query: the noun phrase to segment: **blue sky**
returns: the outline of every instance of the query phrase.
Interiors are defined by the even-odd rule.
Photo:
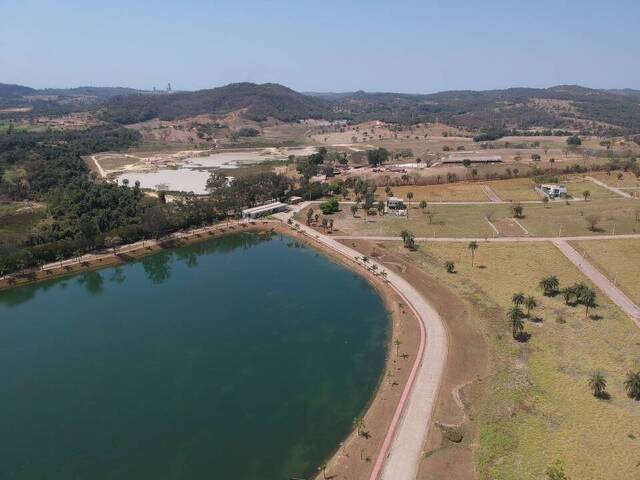
[[[241,81],[281,83],[300,91],[388,91],[424,93],[453,89],[486,89],[519,86],[544,87],[563,83],[606,88],[640,88],[640,45],[638,34],[640,22],[640,2],[636,0],[600,1],[510,1],[496,0],[474,1],[304,1],[208,1],[200,0],[154,1],[0,0],[0,82],[25,84],[33,87],[93,85],[102,86],[163,87],[170,81],[175,89],[199,89]]]

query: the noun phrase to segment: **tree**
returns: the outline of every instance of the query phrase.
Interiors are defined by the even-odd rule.
[[[206,182],[206,190],[210,192],[222,187],[227,186],[228,180],[225,174],[218,170],[213,170],[210,174]]]
[[[395,347],[396,345],[396,357],[400,356],[399,355],[399,350],[400,346],[402,343],[399,339],[395,339],[394,342]]]
[[[626,379],[624,383],[624,387],[629,397],[635,400],[640,400],[640,371],[634,372],[629,371],[627,374]]]
[[[605,398],[606,394],[606,390],[607,382],[605,376],[600,372],[595,372],[590,375],[588,382],[589,387],[592,391],[593,395],[598,398]]]
[[[410,201],[414,198],[414,194],[413,192],[409,192],[406,194],[408,201]]]
[[[427,202],[424,200],[422,200],[419,205],[420,208],[423,212],[424,214],[424,211],[427,207]],[[640,213],[640,210],[639,211]]]
[[[326,462],[323,462],[318,468],[318,470],[322,472],[324,480],[327,480],[326,471],[327,466]]]
[[[578,146],[582,144],[580,137],[579,137],[575,135],[568,137],[566,141],[567,145],[572,146]]]
[[[445,263],[445,267],[447,272],[452,274],[455,273],[455,265],[453,261],[446,261]]]
[[[589,309],[597,307],[596,294],[592,289],[588,288],[580,293],[580,301],[585,307],[585,319],[588,315]]]
[[[306,213],[306,217],[307,221],[306,220],[307,225],[311,225],[314,211],[313,208],[309,208]]]
[[[375,167],[387,161],[389,156],[389,152],[383,148],[379,148],[374,150],[369,150],[367,153],[367,159],[369,164]]]
[[[339,203],[337,199],[335,198],[331,198],[331,199],[327,201],[320,204],[319,207],[323,214],[328,215],[336,212],[339,211]]]
[[[591,192],[588,190],[586,190],[582,192],[582,195],[585,201],[588,201],[591,195]]]
[[[530,318],[531,312],[536,309],[538,305],[536,299],[532,296],[528,296],[525,300],[524,304],[527,309],[526,317]]]
[[[415,250],[416,247],[415,242],[415,238],[413,234],[407,230],[402,230],[400,234],[400,237],[401,235],[403,241],[404,247],[410,250]]]
[[[507,317],[510,322],[512,330],[512,335],[514,339],[518,339],[523,332],[524,328],[524,324],[523,317],[524,319],[524,314],[520,307],[516,305],[511,308],[507,313]]]
[[[518,307],[524,304],[526,300],[524,293],[520,292],[513,294],[512,299],[512,303],[516,306]]]
[[[552,465],[548,466],[545,472],[548,480],[570,480],[567,476],[564,471],[564,464],[561,460],[556,460]]]
[[[380,201],[377,204],[377,210],[379,215],[383,215],[385,207],[384,202]]]
[[[540,281],[539,286],[543,291],[545,296],[549,297],[553,296],[557,293],[560,283],[556,276],[549,276],[544,278]]]
[[[360,416],[355,418],[354,419],[352,423],[353,427],[356,429],[358,436],[362,436],[365,431],[366,427],[363,417]]]
[[[471,254],[471,265],[473,269],[474,263],[475,252],[478,248],[478,245],[476,241],[471,241],[468,245],[468,249],[470,250]]]
[[[600,220],[600,216],[593,214],[585,217],[585,219],[588,225],[589,230],[594,232],[598,231],[598,227]]]
[[[513,204],[512,203],[511,208],[514,217],[517,218],[522,218],[523,216],[524,208],[520,202],[517,202]]]
[[[358,209],[358,208],[357,204],[352,204],[350,208],[350,210],[352,214],[353,217],[355,217],[357,213]]]

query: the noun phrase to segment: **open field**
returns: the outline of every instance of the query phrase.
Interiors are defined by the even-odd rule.
[[[618,188],[623,187],[631,187],[640,188],[640,179],[630,172],[613,171],[609,173],[603,172],[590,172],[588,175],[610,186]],[[621,175],[621,179],[617,177]]]
[[[509,204],[499,204],[440,205],[432,202],[424,211],[415,207],[410,209],[408,218],[389,215],[385,216],[367,216],[366,222],[362,209],[353,217],[350,212],[350,205],[342,204],[341,211],[330,216],[334,221],[334,230],[341,235],[397,236],[405,229],[420,237],[467,237],[484,238],[498,235],[511,236],[523,236],[527,234],[513,219]],[[524,217],[517,221],[533,236],[583,236],[613,234],[629,234],[640,233],[640,221],[636,220],[636,211],[640,211],[640,203],[636,200],[616,198],[572,203],[560,202],[524,204]],[[590,230],[588,220],[592,216],[598,217],[596,232]],[[298,221],[304,222],[306,218],[304,211],[297,214]],[[497,234],[486,219],[489,215],[494,226],[499,230]],[[319,212],[317,205],[313,209]]]
[[[399,243],[385,243],[378,246],[400,255],[413,265],[420,267],[455,291],[465,301],[473,322],[481,328],[489,346],[490,372],[479,383],[482,394],[470,399],[480,424],[479,446],[475,455],[480,479],[543,479],[545,468],[557,459],[564,461],[569,479],[610,479],[633,478],[637,473],[638,436],[640,432],[639,404],[626,396],[623,387],[626,371],[638,368],[637,345],[640,341],[640,330],[600,293],[595,319],[585,318],[584,308],[566,306],[561,297],[544,298],[536,287],[542,277],[553,274],[565,285],[578,281],[589,283],[571,263],[550,244],[523,244],[516,246],[481,244],[476,254],[476,268],[471,268],[469,251],[464,244],[423,244],[416,253],[407,252]],[[526,321],[525,329],[531,336],[527,343],[513,341],[505,314],[511,303],[511,295],[519,291],[535,296],[539,304],[533,315],[541,321]],[[595,370],[603,370],[608,380],[609,400],[597,400],[587,386],[588,375]],[[457,274],[447,274],[443,263],[448,260],[455,261]]]
[[[514,179],[489,181],[485,183],[503,200],[506,201],[519,201],[540,200],[542,196],[534,190],[535,184],[531,178],[516,178]]]
[[[568,192],[571,197],[579,199],[583,197],[583,192],[587,191],[591,192],[589,198],[593,200],[601,199],[614,198],[620,197],[621,196],[597,184],[582,177],[576,176],[568,176],[560,179],[560,183],[566,185]]]
[[[635,220],[636,210],[640,209],[639,201],[615,198],[567,204],[566,202],[551,202],[545,206],[541,204],[526,205],[524,209],[525,218],[521,219],[520,223],[528,229],[531,235],[540,236],[557,236],[560,232],[562,236],[573,236],[611,234],[615,231],[616,234],[631,234],[640,232],[640,221]],[[591,231],[588,227],[588,220],[589,216],[597,216],[599,220],[596,231]]]
[[[572,242],[573,246],[590,262],[611,280],[633,300],[636,304],[640,304],[640,284],[639,280],[640,268],[640,240],[632,239],[623,239],[621,240],[610,240],[578,242]]]
[[[334,221],[334,230],[336,234],[345,235],[399,236],[401,230],[410,230],[415,236],[433,237],[453,236],[492,237],[495,233],[484,216],[489,212],[494,212],[501,216],[508,216],[508,206],[503,204],[489,205],[443,205],[431,204],[425,212],[415,208],[410,209],[410,214],[408,218],[389,215],[385,216],[367,216],[366,223],[363,210],[359,210],[356,216],[352,216],[349,210],[350,205],[343,204],[340,211],[330,216]],[[295,215],[299,222],[304,222],[306,218],[306,209]],[[434,213],[430,224],[426,211]],[[316,205],[313,209],[319,210]]]
[[[18,203],[5,206],[0,206],[0,251],[3,245],[10,245],[22,242],[26,239],[32,230],[46,215],[46,210],[43,205],[24,203]]]
[[[483,190],[481,184],[477,183],[452,183],[450,184],[426,185],[424,186],[416,185],[392,187],[392,191],[393,195],[407,200],[407,192],[413,192],[414,196],[412,202],[419,202],[423,200],[428,202],[477,201],[490,201],[487,195]],[[376,200],[385,200],[387,196],[383,187],[378,187],[375,193]]]

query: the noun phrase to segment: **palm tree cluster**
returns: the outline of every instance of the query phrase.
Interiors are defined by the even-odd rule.
[[[552,297],[556,295],[558,291],[560,284],[559,279],[555,276],[549,276],[544,278],[540,281],[539,286],[543,291],[545,296]]]
[[[601,372],[594,372],[589,376],[588,385],[595,397],[601,399],[608,399],[609,395],[606,390],[607,382],[605,375]],[[626,378],[623,384],[628,397],[636,401],[640,401],[640,371],[630,371],[626,374]]]
[[[583,283],[580,282],[570,286],[562,290],[563,296],[566,304],[575,306],[581,303],[585,308],[585,317],[588,316],[589,309],[598,307],[597,296],[594,290]]]
[[[410,231],[406,230],[402,230],[400,234],[400,237],[401,235],[403,241],[404,247],[412,251],[416,251],[416,246],[415,237]]]
[[[518,339],[521,338],[524,332],[524,318],[531,318],[531,314],[538,306],[537,300],[532,296],[526,296],[523,292],[519,292],[512,295],[512,306],[508,312],[507,317],[512,328],[512,334],[514,339]],[[522,308],[526,308],[526,314]]]

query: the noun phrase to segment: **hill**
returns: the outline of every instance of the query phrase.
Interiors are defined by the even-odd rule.
[[[9,98],[20,97],[28,95],[34,95],[37,91],[29,87],[19,85],[9,84],[0,83],[0,98]]]
[[[36,92],[41,95],[47,95],[89,97],[94,97],[98,99],[105,99],[117,96],[127,95],[146,92],[132,88],[118,87],[103,87],[81,86],[82,87],[64,88],[51,88],[41,89]]]
[[[640,131],[640,104],[635,90],[606,91],[571,85],[564,85],[544,89],[522,88],[482,91],[448,91],[432,94],[367,93],[360,91],[349,94],[322,94],[314,93],[314,97],[338,102],[337,109],[343,116],[360,120],[382,120],[394,122],[442,122],[474,130],[508,128],[528,129],[537,127],[566,129],[571,128],[601,133],[612,131],[623,133],[635,133]]]
[[[327,100],[304,95],[279,84],[234,83],[220,88],[160,95],[156,94],[143,94],[114,97],[105,103],[103,109],[103,118],[109,121],[126,124],[135,123],[155,118],[170,120],[204,114],[225,114],[240,110],[246,118],[258,121],[271,117],[284,121],[292,121],[307,118],[326,118],[332,115],[332,104]]]

